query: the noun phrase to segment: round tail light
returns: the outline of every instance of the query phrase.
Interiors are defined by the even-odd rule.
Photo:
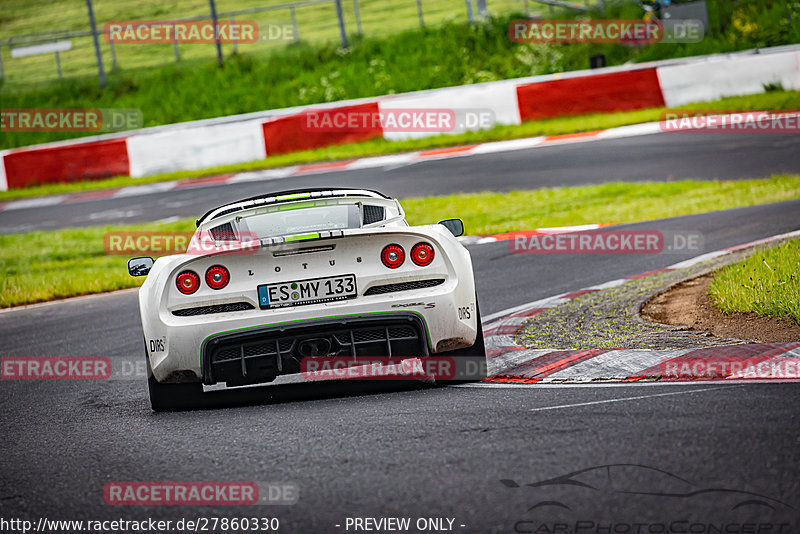
[[[428,243],[424,242],[420,242],[411,249],[411,258],[414,263],[419,266],[427,266],[434,260],[434,248]]]
[[[180,292],[184,294],[191,294],[197,291],[200,285],[200,278],[195,272],[188,270],[182,272],[177,276],[176,281],[177,287]]]
[[[208,286],[213,289],[218,290],[224,288],[228,283],[230,279],[229,271],[223,265],[215,265],[208,268],[205,275],[205,279]]]
[[[390,244],[383,248],[381,255],[381,261],[386,267],[394,269],[400,267],[403,263],[405,259],[405,254],[404,250],[400,245],[394,244]]]

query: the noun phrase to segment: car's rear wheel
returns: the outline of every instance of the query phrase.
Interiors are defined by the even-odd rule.
[[[472,346],[436,354],[437,357],[451,357],[455,359],[456,371],[452,379],[448,378],[441,378],[437,377],[437,380],[447,384],[454,384],[478,381],[485,379],[487,375],[487,366],[485,342],[483,332],[479,307],[476,299],[476,309],[477,331],[475,343]]]
[[[156,380],[153,374],[150,362],[149,355],[145,352],[148,381],[149,396],[152,409],[157,412],[182,410],[186,410],[200,407],[203,399],[203,388],[201,383],[161,383]]]

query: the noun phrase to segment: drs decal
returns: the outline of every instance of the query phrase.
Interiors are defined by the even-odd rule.
[[[474,312],[475,305],[476,304],[472,303],[468,306],[464,307],[458,307],[458,316],[459,320],[469,320]]]

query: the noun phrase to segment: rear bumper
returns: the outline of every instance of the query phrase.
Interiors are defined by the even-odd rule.
[[[353,348],[343,336],[353,330],[404,326],[410,323],[421,340],[413,349],[404,343],[383,349],[379,344],[357,344],[359,356],[385,356],[391,348],[393,355],[425,355],[471,346],[475,340],[478,327],[475,313],[465,314],[463,310],[475,307],[474,285],[449,281],[436,287],[363,297],[353,300],[328,303],[318,306],[302,306],[272,310],[255,309],[195,316],[177,317],[165,310],[157,314],[142,313],[144,331],[148,346],[149,357],[154,376],[159,382],[196,381],[208,384],[228,381],[219,377],[238,381],[231,362],[238,358],[239,379],[243,377],[241,351],[245,350],[245,370],[250,377],[244,383],[259,376],[266,377],[278,370],[278,348],[281,355],[279,374],[291,374],[294,358],[301,349],[299,343],[323,333],[333,349],[342,353]],[[220,353],[223,358],[218,362],[215,356]],[[274,347],[276,340],[284,346]],[[225,361],[230,362],[222,366],[215,365]],[[338,333],[339,340],[330,339]]]
[[[245,385],[268,382],[281,375],[301,373],[302,358],[328,356],[341,357],[428,356],[428,330],[421,316],[411,313],[388,313],[341,318],[312,320],[304,321],[300,324],[257,327],[238,332],[215,335],[206,339],[201,348],[202,359],[203,383],[209,385],[224,382],[229,386]]]

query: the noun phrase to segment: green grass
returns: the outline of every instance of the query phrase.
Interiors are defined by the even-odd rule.
[[[86,5],[82,0],[4,0],[0,23],[0,41],[33,33],[65,30],[80,31],[89,29]],[[207,0],[100,0],[93,3],[99,29],[107,21],[134,20],[159,20],[196,16],[209,18],[209,4]],[[372,37],[380,37],[419,27],[416,0],[358,0],[363,34]],[[335,5],[331,3],[301,7],[295,9],[299,37],[305,43],[321,46],[331,43],[338,44],[340,37]],[[139,69],[177,62],[172,44],[116,44],[115,49],[119,68],[124,70]],[[6,55],[6,75],[11,85],[56,79],[57,74],[53,55],[44,55],[13,59]],[[63,76],[95,76],[97,71],[91,36],[72,38],[73,50],[61,53]],[[446,23],[463,23],[468,20],[464,0],[423,0],[423,12],[426,26],[437,26]],[[262,33],[268,33],[268,25],[291,26],[291,16],[288,8],[236,16],[236,21],[251,20],[257,22]],[[244,54],[263,54],[277,51],[292,41],[275,37],[252,44],[223,44],[223,53],[227,56],[237,50]],[[288,0],[217,0],[218,13],[285,4]],[[215,59],[214,45],[178,45],[181,62]],[[521,0],[490,0],[491,14],[500,15],[522,10]],[[356,34],[357,28],[353,1],[345,0],[342,4],[346,28],[349,34]],[[110,44],[103,38],[101,45],[105,65],[110,70],[113,64]],[[532,3],[533,9],[546,10],[542,6]]]
[[[404,199],[403,204],[410,224],[426,224],[450,217],[459,217],[464,220],[468,235],[477,235],[545,227],[591,223],[623,223],[704,212],[714,209],[724,209],[800,198],[800,176],[776,176],[769,179],[724,182],[687,180],[670,183],[617,183],[580,187],[564,187],[506,193],[480,193]],[[103,237],[107,231],[150,230],[169,232],[184,232],[193,230],[193,219],[184,219],[175,223],[59,230],[21,234],[0,235],[0,307],[4,307],[138,286],[142,280],[129,277],[126,270],[126,256],[106,255],[103,246]]]
[[[741,262],[724,268],[716,274],[709,287],[709,293],[717,307],[725,313],[750,312],[760,316],[779,317],[800,325],[800,240],[793,240],[776,247],[759,250]]]
[[[782,175],[767,179],[732,181],[705,181],[687,180],[665,183],[644,182],[636,183],[614,183],[576,187],[561,187],[503,193],[490,192],[433,197],[404,199],[402,203],[411,224],[430,224],[449,216],[463,218],[468,235],[484,235],[546,227],[565,226],[596,223],[619,224],[719,210],[800,198],[800,176]]]
[[[134,287],[142,280],[131,278],[126,272],[126,257],[105,254],[103,243],[103,234],[119,228],[103,227],[14,234],[0,236],[0,270],[3,274],[1,287],[0,307],[4,307],[67,297]],[[192,231],[192,221],[187,220],[168,225],[144,225],[135,227],[142,230]]]
[[[195,171],[185,171],[155,175],[141,178],[117,177],[100,180],[36,186],[0,192],[0,201],[4,201],[48,195],[63,194],[183,179],[317,162],[341,160],[370,156],[493,141],[544,135],[555,135],[597,130],[658,120],[666,108],[656,108],[636,111],[587,115],[526,122],[521,125],[504,125],[487,130],[456,135],[444,135],[404,141],[391,142],[381,139],[365,142],[341,145],[271,157],[267,159]],[[672,109],[767,110],[800,109],[800,91],[776,91],[768,93],[726,98],[711,102],[690,105]]]

